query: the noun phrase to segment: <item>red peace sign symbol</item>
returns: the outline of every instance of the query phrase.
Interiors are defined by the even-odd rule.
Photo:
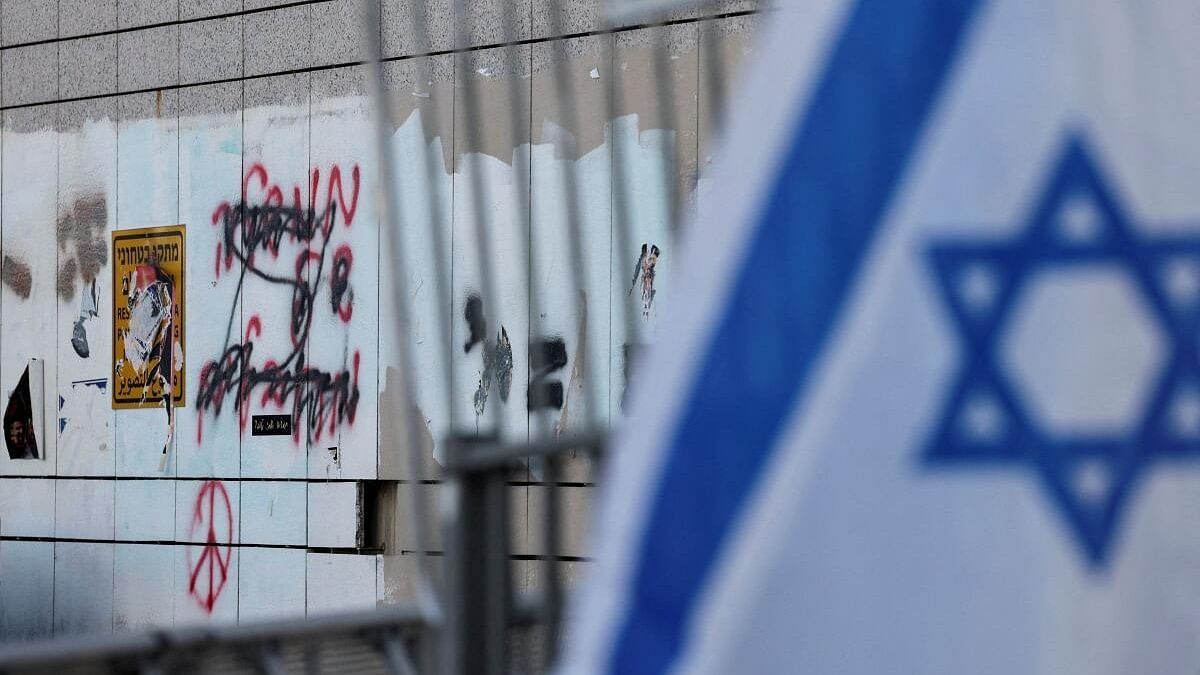
[[[192,535],[203,529],[206,533],[203,548],[198,560],[193,563],[191,559],[194,546],[188,548],[188,566],[190,570],[188,589],[189,593],[207,613],[211,612],[228,579],[228,570],[231,557],[233,525],[231,504],[226,490],[222,483],[214,480],[205,482],[201,487],[195,503],[191,525]]]

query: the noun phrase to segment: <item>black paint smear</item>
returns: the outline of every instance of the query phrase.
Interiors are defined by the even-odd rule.
[[[552,373],[566,367],[568,360],[566,345],[561,336],[531,343],[529,348],[530,382],[527,391],[527,404],[530,411],[546,408],[561,409],[564,403],[564,387],[561,381],[547,381],[546,378]]]
[[[533,382],[528,386],[528,411],[533,411],[545,408],[561,409],[565,402],[564,393],[564,387],[561,381]]]
[[[330,237],[338,210],[337,200],[332,200],[324,211],[272,205],[248,205],[243,202],[224,209],[221,213],[224,255],[241,262],[241,273],[227,328],[226,345],[238,309],[246,275],[251,274],[269,283],[292,287],[290,326],[293,349],[281,362],[270,361],[261,369],[250,364],[255,344],[249,336],[241,343],[228,346],[220,357],[202,366],[196,404],[200,411],[211,410],[219,418],[226,395],[231,395],[235,411],[248,404],[256,389],[262,389],[263,400],[273,400],[280,404],[292,398],[292,415],[296,420],[305,419],[308,431],[320,436],[319,428],[328,418],[334,426],[348,420],[353,423],[360,396],[356,367],[353,376],[349,370],[329,372],[306,365],[304,351],[311,331],[314,300],[324,274]],[[305,247],[294,264],[295,277],[279,276],[256,264],[256,256],[267,255],[275,259],[285,238]]]
[[[343,314],[343,297],[349,292],[349,301],[353,303],[353,292],[350,288],[349,280],[351,263],[348,257],[340,255],[335,255],[331,278],[331,311],[335,314]]]
[[[514,362],[511,342],[505,328],[501,326],[494,343],[486,334],[487,324],[482,301],[479,295],[472,294],[467,299],[463,313],[470,332],[470,338],[464,345],[464,352],[470,352],[476,344],[482,344],[483,368],[478,386],[473,397],[473,404],[477,416],[484,413],[493,382],[495,382],[502,402],[507,402],[511,390]],[[561,381],[545,381],[548,375],[565,367],[569,361],[565,341],[559,336],[529,344],[530,383],[527,389],[527,404],[530,411],[543,408],[561,409],[565,401],[565,388]]]
[[[242,344],[229,347],[220,361],[209,362],[201,371],[197,405],[201,410],[214,409],[214,416],[219,418],[226,393],[233,394],[235,411],[248,402],[255,390],[261,387],[263,400],[279,402],[293,401],[291,414],[296,420],[305,419],[309,431],[319,430],[323,423],[332,416],[332,424],[337,425],[348,419],[353,422],[360,394],[356,379],[348,370],[332,373],[306,366],[303,352],[296,349],[282,366],[271,365],[260,369],[250,364],[254,347],[252,340]]]
[[[485,340],[487,330],[486,319],[483,310],[482,300],[479,295],[470,295],[467,300],[464,312],[464,316],[470,332],[470,337],[464,345],[464,353],[469,352],[473,346]]]
[[[531,370],[539,376],[558,370],[566,366],[568,361],[567,350],[564,340],[560,337],[556,337],[531,343],[529,349],[529,361]]]

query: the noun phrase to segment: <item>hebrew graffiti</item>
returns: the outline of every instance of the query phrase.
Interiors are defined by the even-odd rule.
[[[529,349],[530,382],[528,386],[528,407],[530,411],[546,408],[561,409],[564,402],[564,387],[561,381],[548,379],[551,374],[565,367],[568,361],[566,345],[562,338],[556,337],[537,341],[531,343]]]
[[[355,304],[350,278],[353,267],[353,250],[345,243],[329,254],[335,227],[351,228],[356,213],[360,187],[359,166],[352,167],[348,186],[344,186],[341,168],[333,165],[324,184],[319,168],[312,171],[309,204],[303,205],[300,185],[290,189],[291,205],[285,203],[285,188],[270,181],[266,167],[256,163],[244,175],[241,201],[235,204],[223,202],[213,211],[212,224],[222,229],[214,260],[216,276],[236,274],[237,291],[228,315],[225,345],[220,355],[202,365],[196,402],[201,414],[221,415],[227,396],[237,411],[241,433],[246,432],[251,398],[257,391],[260,405],[289,411],[295,421],[292,439],[298,443],[302,425],[311,439],[319,441],[324,431],[332,435],[341,424],[353,424],[360,395],[358,383],[361,351],[353,349],[342,369],[333,372],[310,366],[306,357],[318,292],[327,283],[331,299],[327,309],[344,324],[349,324]],[[291,300],[288,327],[291,349],[281,354],[255,354],[256,347],[267,326],[259,313],[251,313],[240,336],[233,338],[233,324],[249,276],[290,290]],[[197,426],[197,441],[202,440],[202,425]]]
[[[644,318],[649,317],[650,312],[656,292],[654,284],[656,266],[660,256],[660,248],[656,245],[642,243],[640,257],[636,263],[631,284],[630,295],[637,286],[640,276],[641,284],[642,313]]]
[[[229,567],[232,555],[233,517],[230,499],[222,481],[210,480],[202,484],[193,507],[193,514],[190,523],[190,535],[194,540],[197,532],[204,531],[204,539],[199,556],[193,559],[195,546],[189,546],[187,551],[189,575],[188,582],[188,593],[206,613],[211,613],[229,578]]]

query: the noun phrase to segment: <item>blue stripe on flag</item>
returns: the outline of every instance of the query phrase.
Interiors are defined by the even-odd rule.
[[[648,518],[632,588],[629,613],[619,631],[611,664],[614,673],[663,673],[680,654],[690,615],[732,524],[751,491],[830,332],[855,275],[979,0],[863,0],[853,9],[806,115],[799,116],[796,134],[763,211],[725,314],[714,335],[667,456],[662,480]]]

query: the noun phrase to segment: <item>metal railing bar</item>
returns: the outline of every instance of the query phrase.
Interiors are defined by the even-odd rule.
[[[609,67],[612,74],[606,92],[607,116],[612,147],[611,152],[610,202],[613,212],[611,216],[612,220],[613,241],[611,257],[617,264],[611,265],[619,275],[620,289],[624,288],[623,263],[635,247],[631,234],[631,210],[626,191],[627,173],[622,149],[624,136],[618,129],[618,116],[623,104],[618,77],[620,70],[617,63],[615,37],[605,43],[608,54]],[[624,293],[618,293],[613,302],[621,303],[624,338],[622,359],[628,360],[633,357],[633,345],[638,344],[640,337],[634,307]],[[618,401],[616,415],[619,419],[623,401]],[[631,368],[626,363],[625,372],[631,372]],[[624,387],[628,388],[628,382],[623,382]]]
[[[391,108],[381,61],[382,49],[380,33],[368,18],[363,23],[363,32],[372,58],[372,97],[377,105],[374,125],[382,185],[379,193],[384,202],[381,232],[388,233],[389,251],[392,262],[397,268],[397,278],[405,281],[405,258],[400,220],[402,214],[396,187],[401,179],[396,171],[390,145]],[[407,432],[408,451],[403,454],[409,475],[416,475],[421,459],[423,420],[415,419],[414,363],[411,352],[407,293],[396,292],[392,294],[398,339],[396,344],[403,385],[403,403],[399,412],[401,423]],[[443,615],[442,601],[427,560],[422,558],[418,561],[415,589],[418,602],[424,616],[433,623],[440,623]],[[424,504],[418,490],[409,490],[408,520],[420,546],[428,542],[423,528],[426,522]],[[380,0],[369,0],[367,15],[381,16]]]
[[[715,22],[700,23],[702,27],[700,49],[703,53],[702,67],[705,73],[705,84],[707,91],[701,94],[707,94],[708,108],[711,118],[708,123],[708,131],[714,134],[723,128],[725,103],[725,82],[722,28]],[[701,164],[702,158],[698,157],[696,163]],[[708,38],[705,45],[704,37]]]
[[[552,663],[556,660],[559,625],[562,601],[562,595],[558,575],[558,561],[554,559],[560,549],[560,495],[559,488],[553,484],[558,479],[561,457],[560,453],[541,457],[545,467],[545,477],[550,482],[544,500],[542,525],[546,557],[542,562],[543,575],[542,590],[542,618],[546,628],[546,663]]]
[[[551,455],[577,449],[589,449],[602,446],[604,439],[603,435],[593,434],[582,434],[553,439],[534,440],[528,444],[507,446],[495,444],[487,439],[459,439],[455,441],[471,446],[466,452],[454,453],[453,459],[448,458],[445,467],[447,471],[463,471],[505,467],[527,458]]]
[[[26,644],[0,646],[0,672],[20,670],[60,663],[109,661],[115,659],[130,659],[164,653],[168,651],[199,650],[218,646],[244,646],[277,639],[295,640],[316,639],[324,641],[375,630],[425,631],[427,625],[416,605],[390,605],[372,610],[294,619],[253,622],[222,626],[177,628],[156,630],[139,633],[62,638]]]
[[[595,303],[595,296],[587,294],[587,276],[582,245],[584,215],[580,206],[579,158],[564,149],[563,156],[567,158],[565,170],[561,172],[563,190],[566,196],[566,222],[569,244],[570,271],[580,311],[587,317],[588,305]],[[576,105],[574,87],[567,65],[566,39],[552,42],[553,72],[556,98],[564,127],[574,136],[577,147],[582,131]],[[590,373],[586,347],[588,323],[582,323],[585,332],[577,337],[579,347],[576,351],[576,367],[580,366],[577,360],[582,359],[581,375],[584,381],[586,396],[582,403],[587,415],[587,430],[599,429],[598,412],[600,408],[599,379]],[[560,2],[548,2],[551,32],[557,34],[564,30]],[[563,138],[555,142],[564,142]]]
[[[476,289],[484,304],[483,313],[487,318],[485,334],[489,335],[503,324],[503,311],[497,300],[499,296],[490,251],[491,212],[484,201],[490,197],[490,190],[484,179],[480,149],[481,145],[480,131],[481,122],[477,79],[468,66],[468,51],[456,52],[455,79],[462,78],[466,148],[465,154],[471,171],[470,188],[476,245],[476,262],[480,275],[481,289]],[[456,44],[465,46],[469,41],[471,22],[466,19],[470,15],[465,0],[454,0],[453,5],[455,14]],[[499,406],[494,403],[486,411],[488,421],[492,428],[489,432],[499,435],[503,430],[498,410]],[[457,163],[458,148],[454,148],[452,155]]]
[[[422,135],[422,153],[425,163],[429,213],[429,238],[435,269],[434,291],[439,314],[438,322],[441,345],[452,345],[454,310],[452,267],[453,250],[445,235],[446,230],[452,232],[453,225],[452,218],[446,223],[442,218],[443,193],[441,180],[443,157],[437,155],[432,143]],[[443,367],[445,402],[449,423],[448,428],[454,429],[454,366],[453,351],[447,346]],[[428,2],[414,3],[411,13],[411,26],[413,34],[428,43]],[[436,124],[440,122],[442,108],[440,100],[431,90],[426,108]],[[418,61],[419,75],[429,83],[433,82],[432,56]],[[453,139],[442,139],[443,153],[447,142],[451,144],[450,151],[452,165],[454,156]],[[451,73],[451,96],[453,100],[455,74]],[[452,126],[454,111],[452,99],[451,104]],[[449,210],[453,213],[452,193]]]
[[[664,150],[662,158],[662,176],[666,210],[665,217],[673,246],[679,241],[679,223],[681,212],[681,198],[678,188],[681,148],[681,131],[676,113],[674,83],[669,51],[671,27],[653,28],[653,58],[654,66],[652,75],[659,98],[656,102],[656,128],[672,134],[667,136],[673,140]]]
[[[408,654],[400,636],[394,633],[388,633],[381,637],[378,645],[389,671],[394,675],[417,675],[417,670]]]

